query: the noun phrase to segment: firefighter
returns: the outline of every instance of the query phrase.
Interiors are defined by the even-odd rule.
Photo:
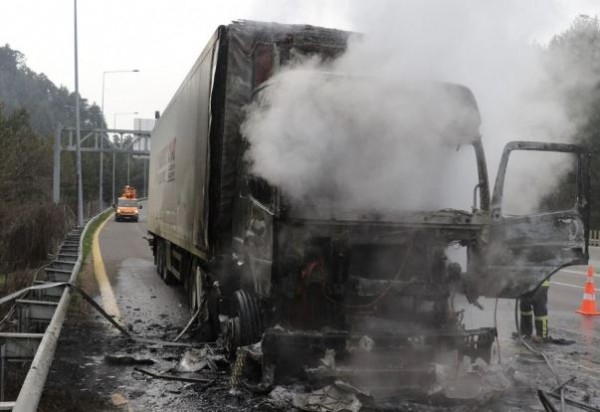
[[[534,291],[523,295],[520,299],[520,331],[523,336],[531,337],[533,342],[542,343],[548,339],[548,311],[547,307],[548,295],[548,291],[550,284],[550,280],[546,280]],[[535,326],[536,335],[533,335],[533,322]]]

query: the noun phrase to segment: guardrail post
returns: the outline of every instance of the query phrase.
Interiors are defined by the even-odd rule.
[[[5,396],[4,392],[5,388],[4,382],[5,374],[5,365],[6,345],[4,344],[0,346],[0,401],[4,401],[5,400]]]
[[[29,329],[34,326],[36,332],[43,332],[52,319],[56,308],[58,304],[54,302],[24,299],[17,299],[16,301],[19,321],[19,332],[27,333],[32,331]]]

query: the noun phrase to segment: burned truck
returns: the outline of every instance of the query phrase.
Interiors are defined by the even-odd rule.
[[[152,131],[148,210],[148,226],[158,274],[167,282],[182,282],[191,307],[210,338],[222,337],[230,349],[261,342],[265,368],[271,378],[302,374],[316,377],[343,376],[356,382],[356,367],[361,367],[360,379],[369,381],[373,375],[397,382],[408,371],[427,367],[434,352],[450,349],[468,357],[489,359],[496,332],[494,328],[465,329],[460,311],[453,306],[453,295],[462,294],[475,305],[479,296],[514,298],[533,290],[563,266],[588,263],[589,157],[585,150],[575,145],[517,141],[505,145],[493,193],[490,187],[480,128],[481,121],[475,98],[467,87],[445,83],[387,85],[337,73],[313,73],[315,80],[335,87],[362,88],[375,95],[382,105],[394,95],[413,103],[407,125],[400,124],[395,133],[401,134],[417,124],[421,133],[438,136],[431,147],[449,157],[454,153],[470,153],[469,179],[462,179],[466,162],[458,161],[461,172],[452,182],[469,195],[469,206],[455,209],[450,203],[431,207],[429,203],[399,208],[392,201],[387,208],[355,207],[341,187],[322,187],[314,196],[295,196],[257,173],[261,165],[248,158],[252,143],[241,133],[251,107],[258,108],[274,104],[269,91],[277,87],[277,74],[299,56],[318,56],[323,60],[333,60],[344,53],[350,33],[303,25],[287,25],[243,21],[218,28]],[[511,214],[506,210],[505,181],[510,161],[516,152],[562,153],[573,161],[573,197],[566,205],[536,212]],[[440,165],[421,151],[422,167],[407,172],[406,185],[398,184],[395,195],[404,200],[423,198],[423,193],[408,193],[428,170]],[[457,168],[448,167],[431,176],[435,182]],[[319,367],[327,356],[336,364],[325,370]],[[456,191],[439,183],[432,192]],[[342,107],[328,110],[329,114],[344,116]],[[449,250],[458,248],[461,258],[454,260]],[[326,169],[321,175],[335,174],[335,170]],[[376,195],[385,198],[391,191]]]

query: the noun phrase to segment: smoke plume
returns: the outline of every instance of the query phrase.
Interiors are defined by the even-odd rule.
[[[531,44],[531,33],[550,16],[548,2],[539,0],[498,2],[470,0],[414,1],[375,1],[366,6],[351,7],[349,19],[362,35],[351,37],[347,51],[335,61],[324,63],[313,57],[297,61],[282,69],[262,97],[263,102],[251,105],[242,132],[250,142],[249,159],[254,173],[281,188],[285,195],[300,201],[319,200],[330,202],[339,207],[380,211],[451,208],[470,209],[472,194],[478,179],[473,149],[449,130],[457,123],[462,124],[470,107],[451,93],[434,93],[429,85],[444,82],[462,84],[473,91],[481,113],[481,133],[488,158],[491,186],[504,144],[511,140],[570,142],[579,125],[579,118],[569,111],[561,87],[572,87],[576,79],[558,83],[548,72],[548,56],[541,47]],[[561,157],[548,160],[512,160],[509,166],[518,177],[507,182],[507,208],[517,213],[530,210],[554,188],[559,178],[573,167]],[[333,78],[321,72],[339,74]]]

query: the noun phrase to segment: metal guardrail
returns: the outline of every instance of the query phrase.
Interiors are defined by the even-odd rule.
[[[72,292],[70,287],[64,287],[58,303],[51,301],[52,296],[58,297],[57,289],[45,289],[38,292],[51,291],[47,296],[36,296],[36,300],[24,299],[17,301],[19,322],[19,333],[0,333],[0,341],[6,342],[1,346],[2,378],[4,378],[4,361],[7,354],[26,359],[28,354],[35,351],[32,362],[15,402],[0,402],[0,411],[4,410],[20,412],[32,412],[37,410],[43,390],[55,353],[62,326],[66,317]],[[64,241],[58,256],[46,269],[49,282],[64,282],[75,283],[82,264],[83,256],[83,242],[90,225],[100,218],[104,211],[87,222],[83,229],[79,228],[69,233]],[[33,323],[37,322],[43,325],[50,320],[43,334],[39,333],[31,333],[22,326],[24,323],[26,329]],[[39,345],[35,345],[40,338]],[[68,267],[73,267],[69,272]],[[29,346],[25,345],[26,340]]]

